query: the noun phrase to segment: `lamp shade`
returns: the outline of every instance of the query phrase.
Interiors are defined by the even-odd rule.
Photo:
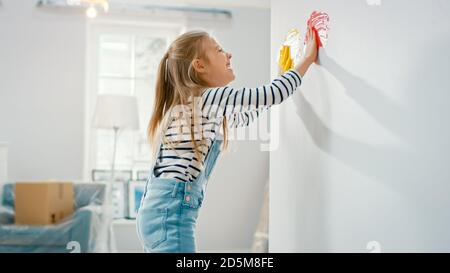
[[[137,101],[136,97],[132,96],[110,95],[101,95],[97,97],[97,100],[94,118],[94,127],[97,128],[110,129],[115,128],[124,129],[139,130],[139,122]]]

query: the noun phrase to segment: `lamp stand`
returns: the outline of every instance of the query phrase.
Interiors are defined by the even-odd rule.
[[[115,161],[116,157],[117,141],[117,137],[119,129],[119,127],[115,126],[113,127],[114,133],[114,142],[113,155],[112,159],[111,174],[111,181],[114,182],[115,174]]]

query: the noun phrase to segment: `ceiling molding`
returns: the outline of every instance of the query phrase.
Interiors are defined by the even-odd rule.
[[[127,2],[134,3],[160,4],[180,4],[194,6],[210,7],[233,8],[255,8],[270,9],[270,0],[127,0]],[[109,0],[114,2],[115,0]]]
[[[206,7],[191,5],[177,3],[177,4],[172,3],[168,4],[152,4],[158,1],[118,1],[108,0],[110,7],[108,13],[129,12],[154,12],[158,11],[179,12],[201,15],[203,14],[207,15],[211,15],[219,19],[227,18],[228,19],[232,17],[232,13],[230,10],[226,9],[210,7]],[[69,5],[66,0],[39,0],[37,3],[37,7],[42,8],[69,8],[76,9],[87,8],[89,5],[85,3],[78,5]]]

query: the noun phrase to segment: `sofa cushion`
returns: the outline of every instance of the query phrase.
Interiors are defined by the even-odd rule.
[[[57,225],[38,226],[18,225],[11,224],[7,225],[0,225],[0,245],[21,245],[23,246],[30,245],[51,246],[66,245],[70,238],[70,226],[68,226],[69,222],[67,223],[62,223]],[[66,224],[66,228],[63,227]]]
[[[75,205],[75,209],[90,205],[100,205],[104,203],[106,190],[106,184],[98,183],[74,183]]]
[[[14,211],[10,208],[4,207],[0,207],[0,225],[12,224],[14,221]]]
[[[5,183],[3,187],[2,201],[2,205],[7,208],[12,209],[14,208],[14,184],[12,183]]]

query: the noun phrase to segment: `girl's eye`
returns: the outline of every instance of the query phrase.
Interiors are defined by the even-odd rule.
[[[219,48],[219,52],[223,52],[224,50],[221,48]]]

